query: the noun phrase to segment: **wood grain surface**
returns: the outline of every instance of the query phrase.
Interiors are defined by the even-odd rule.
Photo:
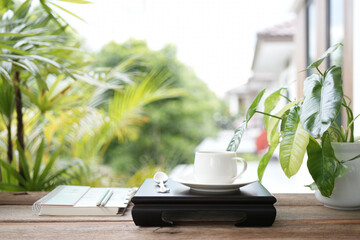
[[[156,239],[160,240],[165,239],[239,239],[354,239],[360,239],[360,211],[342,211],[326,208],[316,200],[313,194],[275,194],[278,201],[275,205],[277,212],[277,216],[273,226],[262,228],[238,228],[229,223],[223,222],[209,222],[203,223],[187,222],[179,223],[172,227],[138,227],[133,223],[130,212],[131,206],[123,216],[83,216],[36,216],[31,213],[31,204],[46,193],[41,192],[37,193],[33,192],[28,194],[6,193],[0,193],[0,239],[74,239],[78,240],[85,239],[134,239],[139,240]]]

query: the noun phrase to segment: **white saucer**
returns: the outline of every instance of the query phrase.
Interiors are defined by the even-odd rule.
[[[240,178],[236,179],[233,183],[229,184],[205,184],[196,182],[196,181],[192,175],[188,175],[190,176],[183,176],[175,178],[173,178],[173,180],[191,188],[192,190],[202,192],[220,193],[237,191],[242,187],[249,184],[254,182],[256,180],[250,181]]]

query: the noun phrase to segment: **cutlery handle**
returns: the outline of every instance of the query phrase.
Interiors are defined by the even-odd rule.
[[[167,188],[165,186],[163,181],[160,181],[159,186],[160,187],[159,191],[162,192],[166,192],[167,190]]]

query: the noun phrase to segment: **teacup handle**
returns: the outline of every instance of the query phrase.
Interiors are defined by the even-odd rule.
[[[238,175],[233,178],[234,180],[241,176],[246,170],[247,168],[247,163],[243,158],[235,157],[232,159],[236,159],[238,161],[242,162],[243,166],[242,172],[241,170],[240,173],[236,174]]]

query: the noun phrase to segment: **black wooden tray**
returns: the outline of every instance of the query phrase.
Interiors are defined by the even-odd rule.
[[[242,187],[238,191],[227,193],[217,194],[196,192],[185,186],[170,179],[166,184],[170,189],[170,193],[158,193],[156,183],[151,179],[146,179],[132,199],[134,206],[132,210],[132,216],[136,225],[141,226],[170,226],[179,222],[185,222],[194,221],[198,222],[217,221],[224,221],[231,222],[236,226],[271,226],[275,220],[276,214],[276,210],[274,206],[276,199],[273,195],[269,193],[261,183],[257,181]]]

